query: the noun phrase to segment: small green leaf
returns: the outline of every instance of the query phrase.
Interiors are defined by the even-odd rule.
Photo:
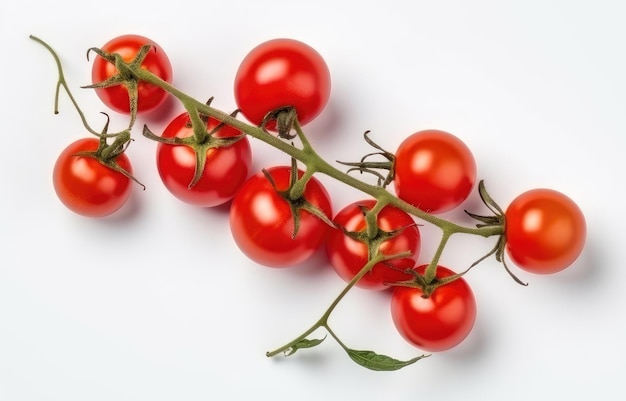
[[[347,352],[351,359],[360,365],[371,370],[378,371],[392,371],[397,370],[412,364],[421,359],[430,356],[428,355],[422,355],[406,361],[398,360],[385,355],[378,354],[372,351],[347,349]]]
[[[324,338],[318,339],[314,339],[310,340],[308,339],[304,339],[300,341],[292,346],[285,352],[285,356],[289,356],[294,354],[298,349],[311,348],[316,346],[320,344],[325,340],[326,336],[322,337]]]

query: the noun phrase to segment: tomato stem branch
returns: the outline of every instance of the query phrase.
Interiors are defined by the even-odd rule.
[[[271,134],[259,127],[248,124],[224,112],[197,100],[145,69],[138,69],[134,72],[139,79],[160,87],[174,96],[183,103],[186,109],[190,109],[194,106],[200,113],[205,114],[222,122],[281,151],[305,164],[308,169],[326,175],[373,197],[385,204],[390,204],[424,221],[446,230],[456,233],[462,233],[478,235],[485,237],[503,234],[503,228],[498,226],[486,227],[465,227],[446,220],[424,211],[400,199],[381,186],[366,183],[338,169],[319,156],[307,140],[298,123],[293,126],[304,146],[299,148]]]
[[[334,310],[340,302],[356,283],[377,264],[385,260],[405,256],[404,254],[389,256],[379,254],[370,259],[356,275],[348,282],[340,293],[336,297],[320,318],[308,329],[295,339],[284,345],[272,351],[266,353],[266,357],[272,357],[287,351],[318,329],[324,327],[331,335],[342,347],[346,348],[329,329],[328,319]]]
[[[424,280],[425,284],[429,284],[435,279],[436,275],[437,266],[441,256],[449,239],[454,232],[447,230],[445,227],[443,230],[442,237],[436,250],[433,256],[424,273]]]
[[[59,114],[59,104],[60,88],[62,87],[67,94],[76,110],[86,130],[97,136],[101,136],[101,133],[100,133],[90,127],[84,114],[73,95],[67,83],[62,66],[62,64],[56,52],[45,42],[39,38],[31,34],[29,37],[44,46],[52,55],[57,66],[58,76],[55,93],[54,110],[54,114]]]

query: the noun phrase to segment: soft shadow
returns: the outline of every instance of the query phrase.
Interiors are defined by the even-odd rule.
[[[329,368],[329,363],[334,359],[336,359],[337,355],[332,354],[321,348],[328,348],[328,344],[325,342],[334,341],[330,338],[326,338],[323,343],[312,349],[302,349],[291,355],[287,356],[281,354],[268,358],[270,363],[286,368],[290,370],[296,368],[318,373],[318,372],[326,370]],[[321,333],[319,337],[323,336]],[[332,346],[330,348],[334,350]]]
[[[309,277],[316,277],[327,274],[331,268],[330,267],[326,253],[325,247],[322,245],[311,257],[299,264],[288,268],[291,273],[298,276]]]
[[[221,217],[228,217],[230,213],[231,203],[232,205],[232,199],[222,204],[210,207],[199,208],[207,213],[214,214],[216,214]]]
[[[335,135],[340,128],[342,121],[341,117],[343,114],[341,111],[340,103],[331,98],[331,99],[325,109],[313,121],[303,128],[307,134],[307,137],[312,138],[317,141],[318,140],[323,141]]]
[[[586,290],[604,285],[606,282],[608,268],[610,263],[609,251],[606,247],[606,242],[594,237],[588,239],[584,249],[579,257],[573,264],[562,271],[551,275],[555,277],[554,284],[584,286]]]
[[[145,112],[139,114],[139,118],[143,121],[148,125],[155,124],[164,124],[168,123],[176,116],[181,112],[177,112],[181,107],[178,101],[175,97],[170,95],[166,99],[160,106],[153,110]]]
[[[134,187],[130,197],[124,206],[112,214],[99,219],[97,220],[103,224],[112,225],[127,226],[136,222],[140,217],[144,210],[142,199],[143,199],[143,189],[138,184],[133,183],[137,188]]]

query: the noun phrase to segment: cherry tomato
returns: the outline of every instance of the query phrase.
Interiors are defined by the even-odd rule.
[[[414,133],[403,141],[399,146],[396,153],[394,185],[397,196],[402,199],[425,211],[432,213],[441,213],[454,209],[467,199],[476,181],[476,164],[473,155],[468,147],[457,137],[444,131],[436,130],[426,130]]]
[[[424,292],[420,288],[402,287],[394,287],[391,303],[391,311],[392,319],[398,331],[405,340],[424,351],[435,352],[448,350],[460,344],[470,333],[474,325],[477,312],[476,300],[468,283],[462,277],[436,288],[429,297],[424,297]],[[438,266],[436,277],[441,278],[452,276],[454,272],[443,266]],[[426,265],[418,266],[417,271],[422,274],[425,270]]]
[[[292,238],[294,230],[294,219],[289,202],[276,191],[284,191],[289,187],[291,171],[291,166],[277,166],[266,170],[274,182],[275,187],[262,172],[250,177],[235,196],[230,211],[230,227],[234,240],[243,253],[257,263],[271,267],[287,267],[300,264],[310,257],[321,247],[330,226],[320,218],[305,210],[300,210],[300,223],[296,236]],[[320,181],[313,177],[308,182],[303,196],[306,200],[324,213],[328,219],[332,218],[331,200],[327,191]],[[299,177],[304,173],[299,170]]]
[[[72,143],[64,149],[57,159],[53,171],[53,183],[57,196],[67,208],[78,214],[89,217],[102,217],[112,214],[123,206],[129,198],[132,187],[132,181],[123,174],[104,165],[94,158],[85,156],[75,156],[76,152],[97,151],[99,144],[99,140],[95,138],[83,138]],[[123,153],[117,156],[115,160],[119,166],[128,172],[132,173],[131,163],[126,155]]]
[[[505,225],[506,247],[507,253],[516,265],[526,271],[539,274],[549,274],[558,272],[569,266],[576,260],[583,250],[586,238],[586,225],[585,218],[581,210],[574,201],[565,195],[557,191],[549,189],[534,189],[521,194],[511,202],[505,213]]]
[[[173,76],[171,63],[165,51],[156,43],[150,39],[139,35],[128,34],[116,37],[100,48],[107,53],[119,53],[126,63],[132,61],[141,47],[147,43],[153,46],[146,56],[141,66],[168,83],[172,83]],[[130,110],[128,90],[125,85],[117,85],[105,88],[95,88],[95,92],[105,105],[115,111],[128,114]],[[137,106],[138,112],[143,112],[153,110],[162,104],[169,94],[160,88],[139,80],[138,85],[138,101]],[[106,80],[119,72],[114,64],[99,56],[94,59],[92,67],[92,83],[95,84]]]
[[[245,136],[230,145],[210,148],[206,152],[206,160],[202,176],[193,186],[189,187],[194,177],[196,166],[196,155],[194,149],[189,146],[168,144],[160,142],[157,146],[157,166],[159,174],[166,188],[176,197],[182,201],[199,207],[211,207],[220,205],[232,199],[237,191],[248,177],[251,164],[251,149],[249,139]],[[162,138],[185,138],[193,136],[188,113],[184,112],[172,120],[162,134]],[[215,138],[230,138],[242,135],[239,131],[229,126],[224,125],[211,135]],[[209,117],[207,121],[207,131],[211,132],[219,125],[219,121]]]
[[[409,256],[390,260],[376,264],[368,273],[354,285],[358,287],[371,290],[383,290],[389,288],[388,283],[409,280],[414,276],[403,272],[413,267],[419,255],[421,244],[421,238],[419,230],[412,217],[400,209],[387,205],[377,214],[377,221],[379,229],[379,236],[398,230],[397,235],[386,239],[376,237],[373,242],[380,242],[377,248],[382,254],[390,256],[409,251]],[[330,230],[326,242],[326,252],[331,265],[340,277],[346,281],[350,281],[364,266],[369,259],[367,242],[355,239],[345,233],[340,227],[351,233],[358,233],[366,237],[366,223],[363,210],[370,210],[375,204],[375,200],[363,200],[349,204],[339,211],[332,221],[340,228]]]
[[[260,125],[268,113],[282,107],[290,106],[295,108],[299,123],[305,125],[319,115],[326,105],[329,99],[331,84],[329,69],[324,60],[318,52],[307,44],[291,39],[275,39],[260,44],[247,54],[241,63],[236,74],[234,85],[234,90],[236,102],[243,115],[253,124]],[[265,126],[269,129],[274,129],[276,125],[271,122]]]

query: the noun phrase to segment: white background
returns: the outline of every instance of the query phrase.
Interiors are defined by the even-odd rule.
[[[415,1],[208,1],[157,5],[153,2],[109,0],[105,3],[23,0],[0,4],[2,144],[0,148],[0,257],[0,401],[85,401],[249,399],[300,400],[326,399],[465,400],[591,399],[606,390],[612,400],[624,397],[626,314],[624,223],[624,171],[626,90],[625,7],[619,0]],[[93,126],[104,120],[98,112],[106,110],[92,91],[78,89],[91,81],[86,50],[123,33],[140,33],[160,43],[173,61],[176,86],[201,99],[215,96],[214,105],[230,112],[235,107],[231,86],[239,60],[256,44],[275,37],[292,37],[309,43],[324,56],[332,72],[333,88],[328,109],[305,129],[319,152],[330,160],[356,160],[370,150],[361,141],[362,132],[372,129],[372,138],[391,151],[410,133],[427,128],[444,129],[462,138],[474,152],[480,174],[494,198],[503,206],[524,190],[546,186],[566,193],[582,207],[588,222],[588,244],[580,259],[569,269],[554,276],[534,276],[515,270],[529,287],[517,286],[494,260],[483,263],[466,277],[476,293],[480,313],[474,330],[463,345],[396,372],[372,372],[353,364],[333,341],[286,358],[267,359],[264,352],[292,339],[316,320],[343,285],[320,256],[309,264],[290,270],[271,270],[248,261],[235,247],[229,232],[227,207],[203,211],[179,203],[161,185],[154,164],[155,144],[135,133],[136,140],[128,150],[138,178],[148,186],[145,192],[136,187],[130,204],[113,217],[94,221],[72,214],[55,198],[50,169],[62,148],[86,134],[66,95],[61,96],[60,115],[52,114],[56,68],[46,49],[27,38],[30,33],[44,38],[59,52],[71,87]],[[422,353],[399,338],[389,316],[388,296],[355,290],[345,299],[330,322],[348,345],[407,359]],[[445,264],[460,271],[492,247],[492,240],[457,237],[442,258]],[[255,170],[288,159],[255,141]],[[337,209],[361,195],[325,179]],[[171,113],[142,120],[158,133],[181,108],[173,102]],[[423,261],[427,260],[438,238],[425,226]],[[474,193],[464,207],[483,212]],[[126,125],[125,117],[111,113],[116,128]],[[460,213],[449,217],[470,224]]]

